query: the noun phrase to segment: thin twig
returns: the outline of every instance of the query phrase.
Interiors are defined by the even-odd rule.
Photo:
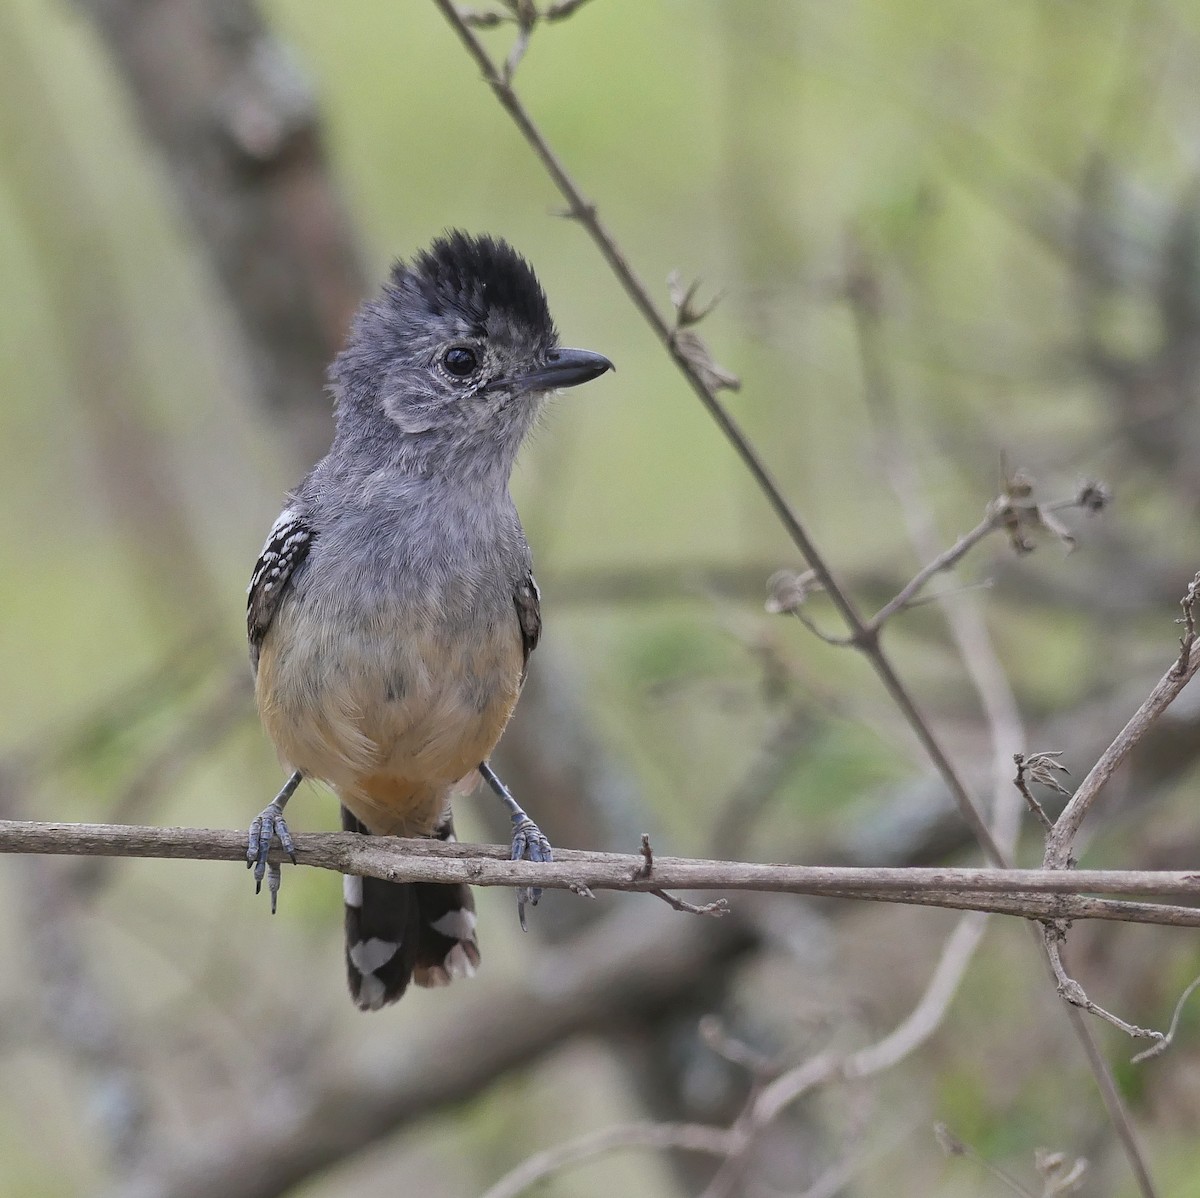
[[[840,1075],[841,1058],[833,1052],[823,1052],[809,1059],[799,1066],[788,1071],[754,1095],[732,1129],[738,1140],[702,1194],[700,1198],[728,1198],[739,1191],[747,1154],[759,1130],[767,1126],[787,1107],[809,1092],[835,1079]]]
[[[730,1034],[719,1017],[715,1015],[706,1015],[697,1024],[698,1034],[706,1046],[725,1060],[740,1067],[758,1078],[778,1077],[780,1070],[779,1062],[774,1058],[750,1046],[740,1039]]]
[[[1180,639],[1180,652],[1176,666],[1176,673],[1181,676],[1186,672],[1192,648],[1197,636],[1194,611],[1200,586],[1200,573],[1198,573],[1189,585],[1181,603],[1183,614],[1182,621],[1186,628]]]
[[[1146,1198],[1156,1198],[1157,1192],[1141,1149],[1124,1096],[1118,1088],[1108,1061],[1101,1052],[1093,1032],[1091,1023],[1079,1009],[1069,1003],[1063,1006],[1074,1033],[1082,1046],[1111,1122],[1119,1138],[1139,1191]]]
[[[759,1132],[777,1119],[783,1110],[819,1086],[837,1078],[864,1078],[888,1069],[927,1041],[942,1021],[983,933],[985,917],[974,914],[959,922],[943,950],[932,980],[914,1010],[886,1037],[845,1058],[829,1051],[820,1053],[772,1081],[751,1098],[734,1128],[743,1134],[742,1146],[726,1160],[706,1189],[702,1198],[727,1198],[736,1192],[748,1150]]]
[[[913,604],[917,595],[937,573],[950,571],[976,545],[1001,526],[1001,521],[997,510],[989,509],[988,514],[974,529],[960,537],[954,545],[940,553],[925,566],[886,604],[870,619],[868,626],[873,630],[878,630],[896,613]]]
[[[1085,817],[1106,783],[1132,750],[1200,668],[1200,645],[1193,640],[1183,661],[1173,663],[1129,721],[1092,768],[1055,822],[1053,830],[1047,838],[1044,860],[1045,868],[1068,868],[1073,841]]]
[[[1183,1009],[1190,997],[1200,985],[1200,976],[1197,976],[1183,992],[1176,1004],[1168,1031],[1157,1043],[1133,1057],[1131,1063],[1137,1064],[1160,1054],[1174,1041]]]
[[[1159,903],[1138,903],[1124,900],[1036,894],[1004,895],[942,890],[875,891],[856,889],[845,893],[832,892],[823,896],[869,901],[896,902],[917,906],[935,906],[943,909],[987,912],[1021,917],[1042,923],[1059,920],[1093,920],[1186,927],[1200,927],[1200,908]]]
[[[853,647],[856,643],[854,636],[846,636],[827,633],[821,629],[802,607],[796,606],[790,612],[803,626],[808,632],[824,643],[836,647]]]
[[[1044,935],[1048,956],[1055,975],[1060,996],[1071,1005],[1108,1022],[1133,1039],[1152,1039],[1159,1045],[1165,1038],[1163,1033],[1129,1023],[1092,1001],[1078,982],[1067,973],[1061,957],[1061,948],[1065,936],[1058,923],[1045,926]]]
[[[702,905],[693,904],[677,897],[662,889],[655,889],[649,892],[661,899],[675,910],[684,913],[715,917],[722,917],[729,913],[730,907],[727,899],[721,898]]]
[[[639,870],[639,876],[649,878],[653,871],[654,858],[649,833],[642,833],[640,850],[643,860]]]
[[[602,1129],[553,1146],[528,1158],[489,1188],[482,1198],[514,1198],[544,1179],[567,1168],[615,1151],[634,1149],[667,1150],[671,1149],[725,1157],[736,1146],[737,1138],[734,1132],[722,1128],[696,1124],[638,1122]]]
[[[843,1067],[844,1075],[851,1078],[867,1077],[880,1073],[907,1057],[928,1040],[942,1023],[983,935],[986,925],[986,915],[971,913],[958,922],[943,950],[934,973],[920,1001],[907,1018],[887,1036],[850,1056]]]

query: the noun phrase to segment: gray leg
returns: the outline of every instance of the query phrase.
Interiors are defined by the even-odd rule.
[[[485,761],[478,766],[481,775],[509,811],[513,826],[511,846],[511,860],[525,859],[537,862],[551,861],[553,857],[551,844],[538,827],[527,815],[489,764]],[[536,905],[542,894],[541,887],[517,889],[518,914],[522,930],[527,930],[525,914],[525,904]]]
[[[247,865],[255,870],[256,894],[260,892],[264,874],[267,878],[272,914],[276,911],[281,875],[280,864],[267,861],[273,838],[277,835],[284,850],[295,864],[295,846],[283,815],[283,809],[302,780],[302,772],[296,771],[289,778],[273,801],[252,821],[248,832]]]

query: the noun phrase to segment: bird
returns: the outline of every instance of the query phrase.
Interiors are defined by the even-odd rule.
[[[513,818],[512,858],[550,861],[553,849],[488,763],[518,700],[541,629],[540,595],[532,573],[531,552],[508,486],[517,454],[550,393],[596,379],[614,367],[601,353],[560,347],[544,290],[529,263],[503,239],[451,230],[406,262],[396,261],[379,294],[361,306],[329,374],[336,413],[331,448],[292,492],[267,538],[248,587],[247,630],[258,714],[289,776],[279,793],[250,824],[246,857],[259,890],[265,874],[274,912],[282,873],[267,857],[275,838],[296,859],[283,808],[303,779],[326,784],[338,798],[346,831],[455,840],[450,799],[484,778]],[[473,900],[466,884],[397,883],[350,875],[343,877],[347,975],[352,999],[367,1011],[399,1000],[409,985],[439,986],[474,973],[480,961]],[[540,891],[518,891],[520,924]]]

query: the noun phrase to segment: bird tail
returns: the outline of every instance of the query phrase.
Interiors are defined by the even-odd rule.
[[[401,998],[411,981],[425,988],[446,985],[455,978],[473,976],[480,959],[475,933],[476,921],[472,894],[467,884],[395,883],[371,878],[346,875],[344,879],[346,954],[349,989],[355,1004],[364,1010],[378,1009]],[[343,829],[369,835],[369,830],[343,806]],[[456,840],[449,815],[433,835],[441,840]]]

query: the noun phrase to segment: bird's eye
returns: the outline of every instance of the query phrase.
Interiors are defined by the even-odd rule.
[[[455,346],[446,350],[442,359],[445,369],[453,376],[460,379],[466,378],[476,370],[478,365],[477,353],[470,348],[461,346]]]

